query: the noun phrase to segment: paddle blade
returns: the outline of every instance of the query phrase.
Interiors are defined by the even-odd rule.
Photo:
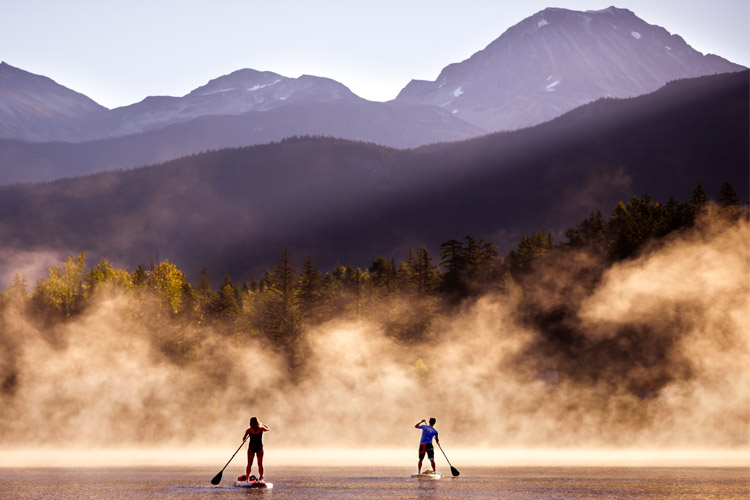
[[[222,469],[211,481],[211,484],[216,485],[217,485],[221,482],[223,471]]]
[[[460,474],[460,473],[455,467],[451,466],[451,472],[454,477],[458,477]]]

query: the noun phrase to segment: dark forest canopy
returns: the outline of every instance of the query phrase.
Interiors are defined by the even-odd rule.
[[[231,339],[256,338],[285,356],[292,371],[304,370],[306,330],[335,318],[366,319],[380,325],[389,336],[406,345],[430,341],[435,323],[442,314],[486,293],[522,293],[521,315],[547,336],[545,342],[575,349],[577,332],[568,325],[576,310],[537,299],[538,269],[552,266],[556,273],[566,274],[565,257],[580,251],[590,256],[588,263],[574,280],[590,293],[604,271],[614,263],[633,258],[646,246],[658,245],[666,236],[692,227],[706,213],[730,222],[749,217],[747,207],[741,204],[734,189],[726,182],[713,203],[700,184],[694,189],[690,201],[680,203],[671,197],[661,204],[649,196],[634,196],[617,204],[607,220],[598,210],[565,232],[565,241],[556,241],[546,228],[521,237],[514,248],[503,256],[493,244],[468,235],[441,243],[439,255],[433,255],[424,247],[409,250],[402,261],[378,256],[366,269],[342,263],[325,272],[318,269],[310,257],[294,256],[294,249],[280,250],[280,258],[259,277],[249,273],[238,282],[225,275],[219,287],[212,286],[205,268],[197,283],[190,283],[180,268],[168,260],[130,270],[115,268],[105,257],[89,269],[83,253],[70,257],[59,267],[50,268],[49,274],[30,287],[23,275],[17,274],[0,298],[0,314],[23,310],[53,336],[56,327],[82,314],[97,299],[125,292],[138,300],[132,313],[152,334],[163,354],[175,364],[188,364],[200,356],[200,330],[206,328],[216,329]],[[2,390],[12,392],[15,383],[13,373],[6,373]],[[664,381],[653,380],[633,390],[655,390]]]

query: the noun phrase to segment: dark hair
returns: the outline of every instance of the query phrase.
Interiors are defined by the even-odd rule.
[[[250,420],[250,425],[252,428],[256,428],[259,427],[259,423],[257,418],[256,417],[252,417]]]
[[[434,425],[436,422],[436,420],[433,416],[429,421],[429,425]]]

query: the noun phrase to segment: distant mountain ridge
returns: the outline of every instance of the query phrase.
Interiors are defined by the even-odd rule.
[[[581,12],[558,8],[548,8],[529,17],[510,28],[497,39],[465,61],[446,66],[435,81],[412,80],[397,97],[395,101],[416,104],[430,104],[450,111],[460,118],[488,131],[515,130],[547,121],[565,112],[602,97],[632,97],[652,92],[670,81],[711,74],[740,71],[745,68],[714,55],[703,55],[692,48],[678,35],[672,35],[664,28],[646,23],[629,10],[612,7],[599,11]]]
[[[114,109],[110,112],[116,124],[107,134],[113,137],[145,132],[209,115],[239,115],[251,111],[266,111],[283,106],[341,102],[360,103],[366,101],[353,93],[344,85],[331,79],[306,75],[293,79],[271,72],[263,72],[250,69],[243,69],[213,80],[182,97],[149,97],[138,103],[128,106]]]
[[[76,141],[87,131],[77,126],[77,120],[101,116],[106,113],[107,109],[86,96],[55,83],[51,78],[32,74],[9,65],[0,61],[0,137],[11,138],[20,138],[31,141],[62,140]]]
[[[548,121],[574,108],[603,97],[631,97],[652,92],[672,80],[744,69],[717,56],[699,54],[681,38],[658,26],[650,25],[628,10],[611,7],[601,11],[580,12],[556,8],[545,9],[510,28],[497,39],[465,61],[447,66],[435,81],[411,81],[394,100],[384,103],[364,100],[342,84],[327,78],[306,75],[293,79],[272,72],[243,69],[214,79],[182,97],[152,96],[134,104],[110,110],[48,78],[32,74],[4,63],[0,64],[0,185],[48,180],[96,172],[158,163],[208,150],[267,143],[298,135],[321,135],[374,143],[394,148],[412,148],[432,143],[464,140],[495,131],[519,129]]]
[[[215,277],[228,273],[237,278],[261,274],[286,246],[297,263],[309,255],[319,268],[328,269],[337,262],[365,267],[379,255],[400,257],[410,247],[426,246],[436,256],[440,242],[468,234],[494,243],[507,252],[507,244],[544,226],[555,232],[577,223],[598,207],[606,210],[634,194],[649,194],[664,202],[669,194],[686,201],[699,181],[713,197],[725,181],[731,183],[744,203],[748,200],[750,131],[749,71],[672,82],[655,93],[631,99],[602,99],[532,128],[410,150],[395,150],[372,144],[327,138],[298,138],[265,145],[211,152],[125,172],[109,172],[53,182],[0,188],[0,239],[7,252],[86,252],[93,261],[103,257],[128,268],[166,258],[175,263],[195,280],[203,266]]]

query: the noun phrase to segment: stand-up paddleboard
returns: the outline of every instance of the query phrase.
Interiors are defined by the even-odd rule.
[[[417,474],[412,474],[411,477],[414,478],[430,480],[435,480],[445,477],[440,473],[435,471],[427,470]]]
[[[262,489],[273,489],[273,484],[269,482],[261,481],[238,481],[233,482],[235,487],[253,488]]]

